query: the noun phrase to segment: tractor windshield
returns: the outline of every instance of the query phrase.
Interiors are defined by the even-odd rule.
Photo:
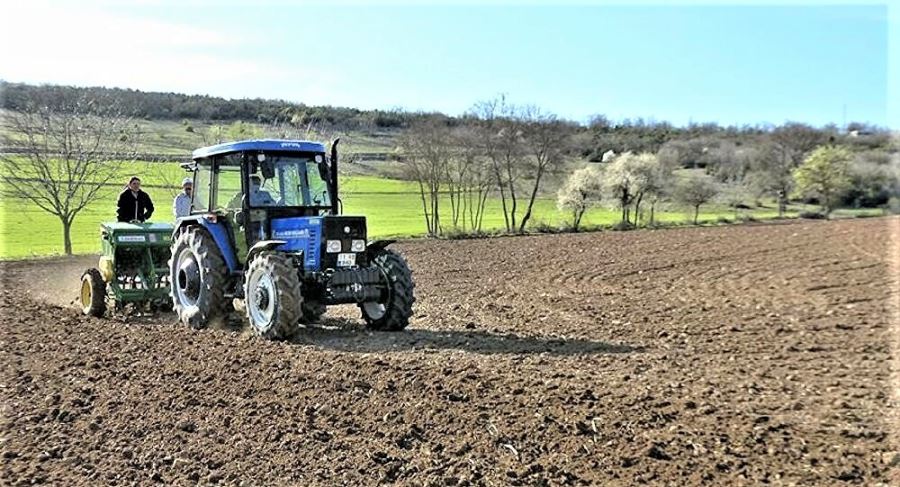
[[[250,206],[259,207],[277,206],[300,207],[331,207],[331,199],[325,166],[322,155],[306,156],[295,156],[267,155],[267,160],[262,164],[267,164],[273,171],[261,171],[250,176]],[[270,177],[266,178],[263,172],[268,172]]]

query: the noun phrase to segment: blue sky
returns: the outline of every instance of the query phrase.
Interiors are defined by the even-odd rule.
[[[865,121],[900,128],[900,116],[888,113],[889,26],[888,6],[669,6],[547,5],[440,6],[343,4],[335,6],[285,3],[241,4],[147,2],[140,4],[33,4],[11,8],[17,19],[0,36],[1,43],[19,47],[2,55],[0,78],[15,81],[111,86],[235,97],[282,98],[303,103],[464,113],[473,103],[504,92],[513,103],[534,104],[563,117],[582,122],[598,112],[615,119],[640,117],[677,123],[714,121],[725,124],[780,123],[791,119],[819,125],[846,121]],[[46,41],[20,42],[32,24],[30,16],[58,35]]]

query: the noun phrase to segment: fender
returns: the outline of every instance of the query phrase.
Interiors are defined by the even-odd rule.
[[[386,249],[390,245],[396,242],[396,240],[378,240],[370,241],[367,246],[367,254],[371,256],[376,252]]]
[[[249,249],[248,254],[246,261],[249,264],[253,259],[255,255],[264,251],[273,249],[287,243],[285,240],[263,240],[256,243]]]
[[[198,214],[176,219],[175,228],[173,232],[173,242],[181,232],[192,226],[199,225],[209,232],[224,258],[227,267],[230,273],[236,273],[240,271],[235,254],[234,245],[232,244],[229,230],[224,221],[218,221],[214,214]]]

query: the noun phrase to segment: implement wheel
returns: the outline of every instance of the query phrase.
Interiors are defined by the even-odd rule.
[[[386,299],[381,302],[369,302],[359,304],[364,319],[368,328],[381,331],[399,331],[405,329],[412,314],[412,306],[415,301],[414,292],[414,283],[411,276],[411,271],[401,255],[391,250],[383,249],[376,252],[372,260],[373,264],[380,269],[387,283],[388,291]]]
[[[82,282],[80,296],[80,301],[83,313],[91,316],[100,317],[104,315],[106,310],[106,285],[99,270],[95,268],[90,268],[84,271],[81,280]]]
[[[246,275],[244,292],[247,316],[253,329],[258,335],[271,340],[278,340],[287,338],[293,334],[303,314],[303,301],[301,284],[298,270],[289,256],[270,252],[259,254],[250,264]]]
[[[205,329],[210,322],[224,318],[227,310],[224,293],[226,285],[227,271],[224,258],[212,237],[204,228],[192,227],[180,234],[174,246],[170,263],[171,296],[175,311],[182,322],[195,329]]]

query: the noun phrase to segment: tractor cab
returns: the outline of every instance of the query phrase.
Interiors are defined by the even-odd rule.
[[[340,202],[337,197],[336,157],[327,158],[324,145],[315,142],[261,140],[221,144],[195,151],[189,168],[194,171],[193,213],[204,218],[213,218],[225,222],[229,236],[235,248],[235,265],[245,266],[249,250],[257,243],[273,239],[285,240],[287,247],[306,250],[306,267],[320,267],[319,252],[304,236],[321,231],[324,215],[338,215]],[[352,234],[364,242],[365,236],[364,219],[352,218],[344,222],[352,227]]]
[[[250,323],[259,334],[271,338],[284,338],[297,323],[316,321],[330,304],[358,303],[369,326],[380,329],[401,329],[407,325],[413,299],[408,267],[399,255],[386,248],[392,241],[368,242],[365,216],[340,216],[341,205],[338,195],[338,140],[333,141],[329,157],[322,143],[293,140],[246,140],[197,149],[186,169],[194,171],[191,215],[177,219],[173,236],[171,272],[173,304],[182,321],[194,327],[205,327],[210,321],[221,317],[226,300],[233,299],[245,304]],[[399,275],[403,282],[396,284],[395,276]]]

